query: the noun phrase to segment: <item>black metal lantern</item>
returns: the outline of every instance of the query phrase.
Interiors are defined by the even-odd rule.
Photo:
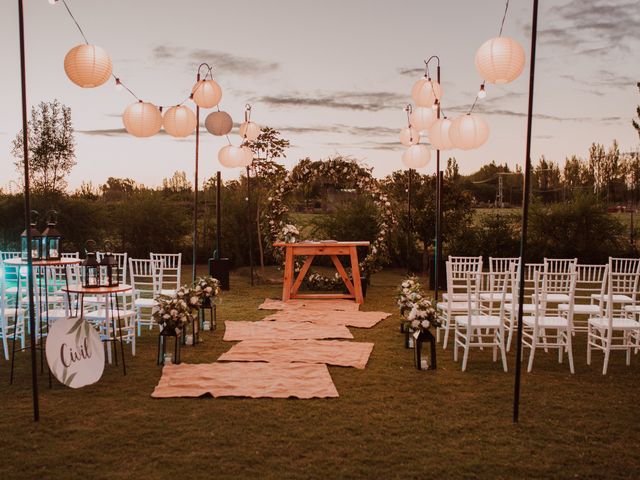
[[[120,270],[118,261],[112,250],[112,246],[110,242],[105,242],[105,252],[100,263],[102,286],[114,287],[119,285],[120,275]]]
[[[47,226],[42,233],[42,257],[46,260],[59,260],[61,257],[60,248],[60,244],[62,237],[61,233],[57,229],[57,211],[52,210],[47,213]]]
[[[95,251],[89,251],[95,248],[95,243],[92,239],[86,242],[86,257],[82,264],[83,280],[83,288],[97,288],[101,287],[101,271],[100,264],[97,260]]]
[[[37,221],[39,215],[37,211],[33,210],[31,212],[31,222],[30,226],[31,242],[30,249],[31,247],[31,255],[33,260],[40,260],[42,251],[42,236],[40,232],[36,227]],[[29,246],[28,243],[27,230],[25,229],[21,235],[21,257],[23,260],[27,260]]]

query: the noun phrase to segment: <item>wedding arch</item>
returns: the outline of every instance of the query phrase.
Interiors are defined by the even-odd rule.
[[[321,179],[347,189],[353,189],[357,194],[370,195],[376,208],[376,220],[378,231],[375,238],[372,242],[368,254],[360,261],[360,271],[367,277],[381,269],[388,259],[388,231],[396,222],[388,197],[382,190],[378,181],[372,174],[372,168],[361,166],[356,161],[339,157],[321,161],[302,160],[298,166],[290,171],[281,181],[275,184],[267,199],[263,220],[266,228],[269,248],[276,241],[296,241],[298,229],[289,218],[289,209],[284,201],[287,194]],[[308,283],[321,287],[331,286],[337,282],[316,272],[308,276]],[[277,249],[272,251],[277,260],[282,262],[282,252]]]

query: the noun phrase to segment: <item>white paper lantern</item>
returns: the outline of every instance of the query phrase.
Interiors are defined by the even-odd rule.
[[[147,102],[139,101],[128,106],[123,115],[123,122],[126,129],[129,133],[137,137],[147,137],[157,134],[162,125],[162,116],[157,106]]]
[[[196,117],[192,110],[185,106],[175,106],[168,109],[163,116],[163,125],[166,132],[170,135],[176,137],[185,137],[194,132],[197,125]]]
[[[412,97],[417,106],[422,107],[431,107],[434,103],[436,99],[440,100],[442,96],[442,89],[439,83],[435,80],[425,77],[424,77],[415,83],[412,89]]]
[[[223,166],[228,168],[232,168],[237,166],[235,163],[236,158],[234,149],[237,149],[237,147],[230,145],[226,145],[219,150],[218,157],[219,163]]]
[[[446,150],[454,148],[449,136],[449,130],[452,122],[446,118],[442,118],[436,120],[428,131],[429,140],[433,149],[440,150]]]
[[[252,164],[253,160],[253,152],[248,146],[243,146],[239,148],[240,153],[239,154],[239,159],[237,163],[238,167],[246,167]]]
[[[431,152],[430,148],[426,145],[422,144],[411,145],[403,154],[402,157],[402,162],[406,167],[415,169],[425,167],[429,162],[431,158]]]
[[[112,73],[112,62],[109,56],[105,50],[99,46],[82,44],[72,48],[66,55],[64,61],[64,70],[70,80],[77,85],[83,88],[92,88],[97,87],[105,83],[110,77]]]
[[[233,126],[233,121],[231,117],[227,112],[221,111],[211,112],[206,118],[205,121],[205,128],[212,134],[218,136],[222,136],[228,134],[231,130]]]
[[[245,122],[240,125],[239,129],[239,133],[242,138],[250,141],[254,141],[258,138],[261,129],[259,125],[253,122]]]
[[[399,134],[400,141],[403,145],[408,146],[414,145],[418,143],[420,139],[420,135],[417,129],[411,128],[405,128],[400,131],[400,136]]]
[[[222,95],[222,91],[216,80],[200,80],[192,87],[193,100],[200,108],[211,108],[216,106],[220,102]]]
[[[511,82],[517,78],[523,71],[525,60],[525,52],[521,45],[514,39],[507,37],[497,37],[486,41],[478,50],[475,57],[475,65],[480,75],[485,81],[495,84],[502,84]]]
[[[437,112],[431,108],[427,107],[415,107],[411,113],[410,118],[411,126],[420,132],[424,132],[428,131],[431,126],[437,119]]]
[[[477,114],[465,114],[457,117],[452,121],[449,130],[449,137],[455,148],[459,148],[463,150],[468,150],[480,147],[487,141],[489,134],[489,127],[485,120]]]

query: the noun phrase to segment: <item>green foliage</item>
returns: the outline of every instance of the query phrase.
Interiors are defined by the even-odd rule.
[[[57,192],[63,192],[67,186],[66,177],[76,163],[75,158],[75,147],[74,132],[71,120],[71,109],[56,100],[50,102],[41,102],[37,107],[33,107],[28,125],[29,174],[31,187],[34,193],[49,194]],[[22,176],[24,169],[23,134],[21,130],[12,142],[12,155],[16,160],[15,165]]]

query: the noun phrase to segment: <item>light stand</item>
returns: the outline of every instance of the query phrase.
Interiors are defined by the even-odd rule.
[[[29,166],[28,131],[26,89],[26,65],[25,54],[24,21],[23,0],[18,0],[19,32],[21,69],[21,86],[23,141],[24,179],[24,219],[28,245],[27,252],[27,281],[29,316],[29,330],[31,362],[33,407],[34,421],[39,421],[39,405],[36,358],[36,336],[35,313],[31,240],[31,220]],[[19,284],[16,299],[19,303]]]
[[[520,259],[518,305],[517,329],[516,357],[513,414],[513,422],[517,423],[519,419],[520,387],[521,381],[522,342],[523,330],[523,317],[525,274],[525,259],[530,189],[531,160],[530,156],[531,148],[532,117],[533,107],[537,30],[538,0],[534,0],[532,18],[532,32],[530,60],[529,93],[528,106],[524,180],[522,212],[522,223],[520,245]]]

